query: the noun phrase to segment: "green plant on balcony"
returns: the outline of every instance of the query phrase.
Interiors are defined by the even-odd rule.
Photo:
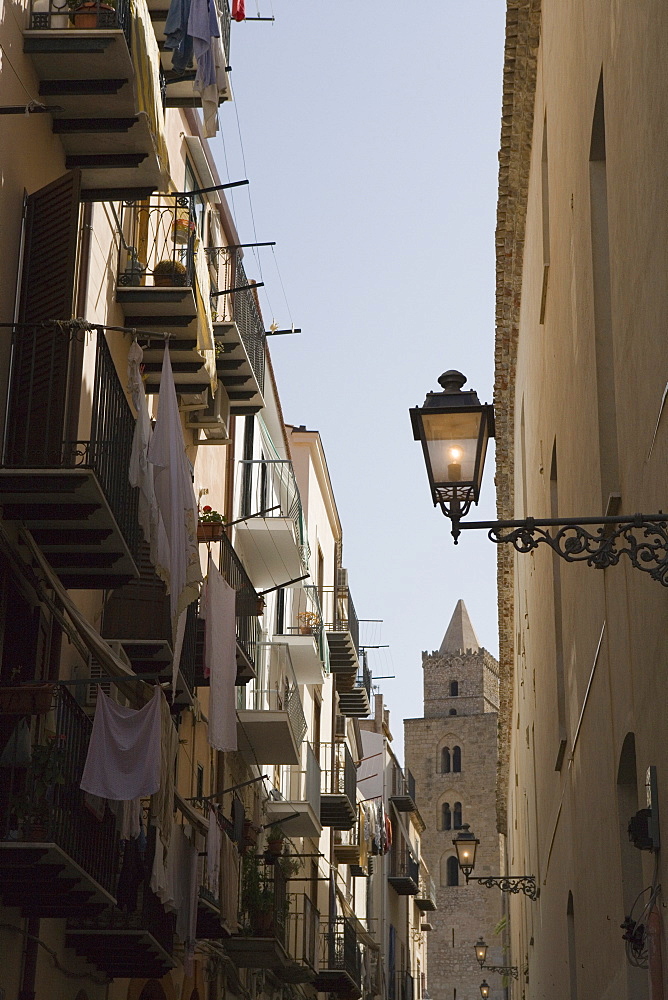
[[[273,880],[269,877],[267,868],[262,865],[257,853],[257,849],[253,847],[249,849],[243,859],[242,868],[242,886],[241,897],[242,923],[247,933],[265,936],[271,931],[274,921],[275,897]]]
[[[187,269],[180,261],[171,259],[164,259],[157,263],[153,272],[155,285],[159,287],[182,287],[186,285],[187,281]]]
[[[12,808],[24,839],[40,840],[45,838],[49,819],[53,804],[53,793],[56,786],[65,784],[65,750],[61,740],[55,737],[44,744],[37,744],[32,747],[32,758],[27,772],[23,791],[13,798]]]
[[[220,540],[223,535],[223,529],[225,517],[208,505],[201,508],[198,514],[198,525],[197,530],[198,540],[207,542]]]

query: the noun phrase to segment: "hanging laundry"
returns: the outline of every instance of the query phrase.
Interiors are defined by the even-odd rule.
[[[197,68],[193,88],[201,96],[204,122],[204,134],[209,138],[217,133],[217,115],[219,92],[225,88],[225,55],[220,41],[221,31],[216,3],[208,0],[191,0],[190,12],[188,22],[188,32],[192,37]]]
[[[245,0],[233,0],[232,9],[232,17],[235,21],[239,22],[245,19]]]
[[[220,751],[237,751],[236,696],[236,592],[222,576],[209,555],[205,599],[205,624],[204,669],[205,676],[210,675],[210,690],[208,739],[211,746]]]
[[[165,38],[164,45],[165,49],[172,50],[172,68],[178,75],[192,66],[193,58],[193,39],[187,32],[191,0],[172,0],[169,8],[164,30]]]
[[[139,889],[146,874],[144,855],[142,849],[139,837],[124,842],[123,860],[118,882],[116,895],[119,908],[133,914],[137,909]]]
[[[165,850],[168,848],[173,824],[174,802],[174,767],[178,746],[178,733],[172,719],[167,699],[163,697],[161,701],[161,771],[160,786],[157,792],[152,796],[150,810],[150,823],[158,828],[160,839]]]
[[[171,840],[167,868],[174,893],[174,907],[176,911],[176,932],[186,949],[186,953],[190,952],[194,945],[196,933],[197,901],[198,890],[197,881],[197,868],[198,852],[186,833],[184,826],[175,826]]]
[[[221,840],[221,866],[222,870],[220,919],[221,925],[230,935],[238,932],[239,868],[239,855],[235,846],[224,833]]]
[[[221,841],[222,835],[216,809],[210,805],[208,816],[209,826],[207,833],[206,848],[207,868],[206,887],[218,900],[220,895],[220,869]]]
[[[189,604],[198,597],[202,579],[197,538],[197,506],[192,482],[191,469],[186,454],[169,350],[166,341],[163,359],[158,412],[155,429],[148,450],[148,460],[154,465],[154,482],[156,499],[164,524],[169,547],[168,563],[155,569],[163,579],[168,578],[173,644],[175,650],[177,628],[179,617]],[[175,654],[174,674],[179,666]]]
[[[161,700],[165,696],[157,686],[153,698],[138,711],[114,703],[100,688],[98,695],[94,720],[85,766],[80,786],[83,791],[108,799],[124,801],[154,794],[160,786],[161,756]]]

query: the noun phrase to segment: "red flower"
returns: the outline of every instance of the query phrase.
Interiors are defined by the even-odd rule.
[[[203,512],[210,512],[212,509],[212,507],[208,505],[207,505],[202,508]]]

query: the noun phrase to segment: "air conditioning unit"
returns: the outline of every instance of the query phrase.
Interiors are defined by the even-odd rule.
[[[205,408],[209,405],[209,391],[208,388],[201,392],[189,394],[185,393],[179,394],[179,410],[186,411],[201,410]]]
[[[98,683],[87,685],[85,706],[89,708],[94,708],[97,702],[98,690],[102,689],[106,695],[119,704],[124,706],[128,705],[127,699],[121,694],[118,686],[110,681],[102,681]],[[91,654],[89,660],[89,677],[94,679],[109,675],[107,669]],[[119,640],[108,640],[108,644],[111,650],[117,658],[124,662],[127,667],[132,670],[131,664]]]
[[[229,441],[228,431],[230,416],[230,400],[222,383],[218,381],[218,387],[215,395],[204,408],[190,411],[187,420],[187,426],[192,429],[204,431],[206,439],[213,442],[225,443]]]
[[[348,589],[348,569],[339,566],[338,575],[338,587],[341,589]]]
[[[335,740],[340,741],[345,740],[347,733],[347,720],[345,716],[337,714],[335,717]]]

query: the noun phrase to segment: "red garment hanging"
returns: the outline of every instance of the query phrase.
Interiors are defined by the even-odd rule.
[[[233,0],[232,9],[232,18],[237,22],[241,21],[245,19],[245,0]]]

